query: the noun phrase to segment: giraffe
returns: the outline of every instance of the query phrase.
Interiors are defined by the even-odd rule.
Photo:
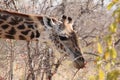
[[[52,17],[36,15],[25,14],[14,12],[9,11],[0,9],[0,38],[7,39],[24,40],[28,41],[37,40],[40,38],[41,32],[42,30],[43,32],[42,28],[49,32],[48,33],[52,43],[54,43],[56,47],[57,50],[58,48],[58,51],[65,53],[71,56],[73,59],[76,66],[74,67],[81,69],[79,68],[83,68],[85,64],[85,61],[82,55],[82,52],[79,46],[78,39],[77,41],[77,36],[74,30],[73,29],[73,21],[71,17],[66,17],[68,16],[63,15],[62,20],[60,21]]]
[[[58,51],[62,53],[66,53],[66,54],[71,56],[71,57],[74,61],[74,66],[79,69],[85,67],[85,63],[86,64],[84,59],[82,55],[83,52],[82,51],[80,47],[78,42],[78,38],[74,30],[73,29],[73,21],[71,17],[68,17],[64,15],[62,17],[62,24],[59,24],[61,25],[54,28],[52,28],[51,32],[50,37],[52,41],[53,43],[54,41],[55,47],[56,45]]]

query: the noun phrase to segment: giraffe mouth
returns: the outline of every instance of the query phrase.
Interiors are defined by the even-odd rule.
[[[84,58],[83,57],[81,52],[80,51],[74,52],[71,50],[70,51],[72,52],[71,56],[75,56],[73,58],[73,63],[74,65],[77,69],[84,68],[86,63]]]
[[[83,56],[77,56],[79,57],[75,58],[73,62],[75,67],[78,69],[84,68],[86,64],[85,60],[84,60]]]

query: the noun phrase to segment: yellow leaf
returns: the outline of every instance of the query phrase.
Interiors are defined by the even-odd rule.
[[[102,51],[102,47],[100,43],[97,43],[98,54],[99,52],[100,54],[104,51]]]
[[[105,80],[118,80],[118,78],[120,75],[120,70],[114,70],[112,71],[107,73],[107,79]]]
[[[113,2],[111,2],[107,7],[108,10],[110,10],[115,3]]]
[[[101,67],[102,61],[102,57],[98,56],[100,57],[96,57],[95,63],[97,66],[97,68]]]
[[[115,49],[116,48],[111,48],[110,52],[111,54],[111,56],[114,60],[117,56],[117,53]]]
[[[120,12],[120,7],[116,8],[118,9],[115,9],[112,15],[119,18]]]
[[[95,76],[91,76],[90,75],[89,80],[95,80]]]
[[[112,45],[112,36],[110,35],[109,34],[106,38],[107,45],[110,46]]]
[[[96,57],[95,63],[98,64],[99,61],[101,61],[101,57]]]
[[[115,33],[117,30],[117,24],[116,23],[112,23],[109,28],[110,32]]]
[[[106,70],[109,71],[111,67],[111,64],[109,63],[108,62],[105,66]]]
[[[109,51],[106,51],[104,54],[104,59],[107,60],[110,58],[110,54]]]
[[[117,3],[119,0],[112,0],[113,3]]]
[[[102,69],[99,69],[99,80],[104,80],[105,75]]]

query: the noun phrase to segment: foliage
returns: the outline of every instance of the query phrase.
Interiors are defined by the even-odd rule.
[[[109,27],[109,31],[108,36],[107,34],[104,40],[104,44],[105,43],[103,46],[100,42],[98,38],[97,47],[98,55],[100,55],[96,58],[96,62],[97,68],[96,66],[97,74],[96,76],[90,76],[89,80],[118,80],[118,78],[120,75],[120,70],[114,69],[112,68],[114,67],[116,62],[117,54],[116,50],[114,46],[115,38],[115,36],[119,22],[120,22],[120,5],[119,0],[112,0],[111,4],[110,2],[109,5],[107,7],[108,11],[109,10],[113,8],[114,5],[115,7],[115,11],[114,9],[113,14],[114,20],[112,24],[111,22],[111,25]]]

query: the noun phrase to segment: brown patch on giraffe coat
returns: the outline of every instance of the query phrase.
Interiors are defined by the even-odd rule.
[[[18,25],[17,28],[22,30],[26,29],[25,28],[24,24],[20,24],[22,25]]]
[[[24,35],[27,35],[31,30],[24,30],[26,31],[22,31],[20,32]]]
[[[9,24],[14,25],[16,25],[22,21],[23,21],[23,18],[17,16],[13,16],[15,17],[11,18],[11,21],[10,19]]]
[[[64,49],[64,47],[61,43],[60,45],[60,48],[63,49]]]
[[[1,25],[1,28],[4,30],[8,28],[10,26],[7,24],[3,24],[5,25]]]
[[[2,15],[0,14],[0,20],[7,20],[9,16],[4,14]],[[0,12],[1,13],[1,12]]]
[[[41,24],[44,25],[43,17],[41,16],[39,16],[37,17]]]
[[[32,39],[35,38],[35,35],[32,31],[31,34],[30,38]]]
[[[27,24],[27,27],[31,29],[35,29],[36,28],[32,25],[34,24]]]
[[[40,33],[37,29],[36,31],[36,36],[37,38],[40,37]]]
[[[10,32],[5,32],[11,35],[15,35],[16,33],[16,31],[14,27],[13,27],[8,31]]]
[[[22,40],[26,40],[26,38],[24,36],[20,35],[19,34],[19,39]]]
[[[14,36],[10,35],[5,35],[5,38],[12,39],[14,39]]]

